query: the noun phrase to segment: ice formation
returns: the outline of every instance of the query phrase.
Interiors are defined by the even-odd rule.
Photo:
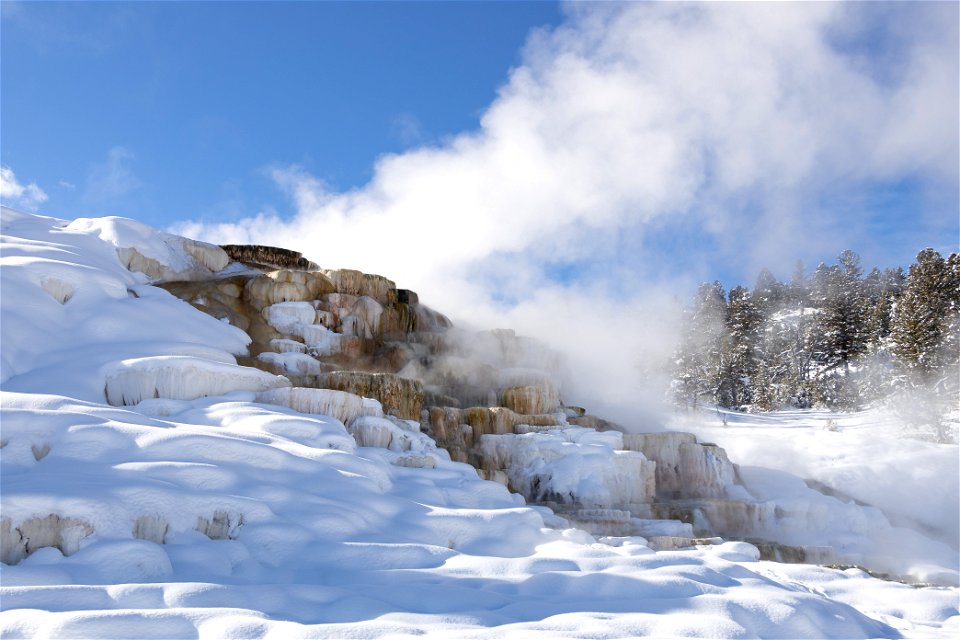
[[[572,427],[537,433],[496,435],[482,435],[479,447],[483,468],[504,471],[511,487],[532,501],[582,505],[588,507],[622,508],[652,502],[654,495],[654,466],[641,453],[616,450],[601,439],[592,439],[588,430]]]
[[[256,400],[260,402],[285,406],[302,413],[319,414],[333,417],[344,424],[348,424],[360,416],[383,416],[382,407],[377,401],[346,392],[336,390],[290,387],[273,389],[257,394]]]
[[[264,308],[263,314],[270,326],[283,333],[296,333],[298,325],[313,325],[316,317],[316,309],[308,302],[279,302]]]
[[[358,298],[352,309],[352,313],[341,319],[342,333],[368,339],[374,339],[380,332],[380,321],[383,310],[383,306],[374,299],[365,295]]]
[[[308,354],[294,351],[286,351],[284,352],[264,352],[258,355],[258,360],[273,366],[283,375],[296,376],[316,376],[321,374],[322,370],[321,363]],[[282,344],[281,348],[287,346]]]
[[[159,545],[164,544],[167,540],[167,535],[170,531],[169,524],[163,516],[157,515],[143,515],[136,519],[133,526],[132,535],[135,539],[146,540]]]
[[[270,345],[274,351],[265,353],[306,353],[306,345],[303,343],[295,340],[283,338],[275,338],[270,341]]]
[[[657,462],[657,491],[660,496],[677,499],[682,498],[722,498],[728,496],[728,490],[734,485],[735,471],[723,450],[715,446],[698,443],[694,434],[678,432],[648,434],[628,434],[624,436],[624,445],[627,449],[644,453],[648,458]]]
[[[435,462],[431,463],[426,461],[427,458],[434,458],[440,454],[437,449],[434,441],[419,431],[419,424],[414,421],[406,421],[389,416],[362,415],[351,419],[347,425],[347,429],[354,437],[358,446],[382,448],[397,452],[409,452],[420,455],[402,457],[402,466],[422,467],[427,466],[435,466]]]
[[[188,356],[155,356],[143,358],[128,359],[106,366],[104,371],[106,400],[114,406],[135,405],[148,398],[160,398],[176,400],[190,400],[202,397],[225,394],[234,391],[262,391],[291,385],[288,379],[253,368]]]

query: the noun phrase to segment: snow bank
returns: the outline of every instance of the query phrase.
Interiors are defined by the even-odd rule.
[[[226,253],[218,246],[158,231],[144,224],[130,219],[118,217],[80,218],[66,226],[66,230],[96,236],[116,247],[118,257],[125,268],[142,273],[153,281],[195,280],[208,278],[212,273],[223,270],[230,261]]]
[[[125,228],[129,222],[146,244],[159,244],[162,250],[177,251],[164,244],[165,234],[136,227],[140,223],[119,220],[71,224],[61,220],[21,213],[2,206],[2,238],[0,242],[0,287],[4,293],[0,337],[3,347],[0,359],[0,380],[10,389],[29,389],[38,384],[42,389],[91,400],[103,394],[102,382],[90,373],[110,361],[176,352],[189,347],[243,354],[251,338],[234,327],[229,327],[204,314],[185,312],[187,306],[163,290],[143,286],[146,276],[128,271],[117,259],[117,245],[100,237],[101,230]]]

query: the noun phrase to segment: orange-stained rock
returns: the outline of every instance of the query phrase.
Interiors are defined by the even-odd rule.
[[[275,303],[291,301],[310,301],[318,299],[321,295],[335,291],[335,286],[323,273],[303,271],[278,270],[253,278],[245,284],[243,296],[255,309],[260,310]]]
[[[360,396],[378,400],[386,413],[406,420],[420,420],[423,401],[423,389],[421,381],[404,378],[388,373],[372,373],[356,371],[338,371],[330,373],[316,376],[316,383],[318,387],[348,392]]]
[[[385,305],[395,303],[397,299],[397,290],[394,282],[382,276],[373,274],[367,274],[351,269],[326,269],[322,271],[335,286],[335,291],[360,296],[368,296]]]

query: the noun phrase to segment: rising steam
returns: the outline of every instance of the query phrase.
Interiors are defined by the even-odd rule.
[[[947,3],[916,6],[823,3],[768,5],[642,3],[569,5],[565,25],[531,34],[521,60],[482,117],[480,130],[463,133],[442,145],[381,157],[369,185],[346,193],[334,192],[299,166],[275,165],[270,176],[295,205],[291,216],[262,213],[234,224],[190,222],[177,225],[176,233],[219,243],[260,243],[293,248],[323,266],[353,268],[390,277],[461,326],[504,327],[539,336],[568,353],[577,388],[566,390],[570,400],[602,409],[627,423],[660,397],[641,373],[668,356],[677,328],[675,295],[685,300],[694,285],[723,270],[747,279],[762,266],[785,270],[804,254],[831,255],[848,246],[858,247],[870,263],[892,263],[862,246],[876,226],[875,212],[848,205],[871,185],[896,183],[909,176],[925,188],[957,192],[957,4]],[[945,207],[917,221],[917,234],[955,224],[955,208]],[[823,201],[826,192],[843,205],[842,213]]]

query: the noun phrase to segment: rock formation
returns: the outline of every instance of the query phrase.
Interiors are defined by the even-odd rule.
[[[228,244],[219,246],[233,261],[243,263],[256,268],[271,269],[292,269],[314,271],[320,269],[317,265],[305,258],[298,252],[282,248],[260,245],[242,245]]]
[[[44,517],[35,517],[25,520],[15,527],[7,517],[0,520],[0,562],[10,565],[15,564],[38,549],[49,547],[57,548],[65,557],[77,552],[81,540],[93,533],[93,526],[83,521],[72,518],[64,518],[55,514],[50,514]]]
[[[249,268],[245,273],[201,282],[171,282],[160,285],[202,310],[246,331],[252,339],[248,357],[238,362],[288,379],[291,386],[255,387],[260,381],[249,379],[258,401],[283,405],[302,412],[325,414],[342,421],[359,446],[378,447],[398,453],[395,465],[425,467],[435,464],[434,446],[446,450],[452,460],[473,464],[481,476],[504,484],[530,502],[549,506],[565,521],[598,535],[642,535],[659,548],[674,548],[720,535],[762,540],[767,519],[779,517],[770,506],[750,499],[725,451],[681,432],[634,434],[579,407],[563,406],[560,381],[564,365],[561,356],[541,343],[506,330],[471,333],[456,330],[445,316],[421,304],[415,292],[399,288],[387,278],[346,269],[321,269],[297,253],[269,247],[225,245],[222,249]],[[149,389],[127,383],[108,389],[108,396],[135,399],[161,387],[160,380]],[[143,536],[162,536],[160,524],[143,523]],[[206,529],[220,529],[215,518]]]
[[[255,308],[259,310],[274,304],[290,301],[308,301],[317,299],[320,295],[336,291],[335,287],[331,281],[321,273],[304,271],[276,270],[248,280],[244,288],[243,295],[244,299]]]

